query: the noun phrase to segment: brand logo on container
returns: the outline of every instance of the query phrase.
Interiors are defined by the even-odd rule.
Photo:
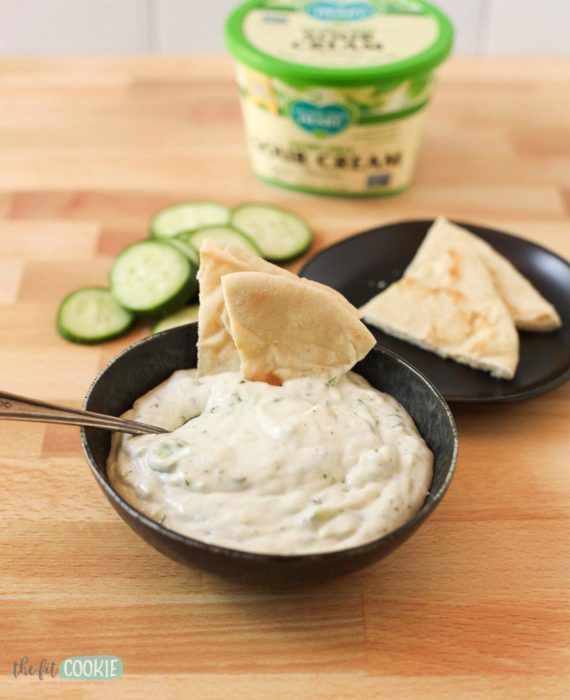
[[[349,126],[351,119],[351,115],[348,109],[342,105],[334,104],[322,106],[316,105],[308,102],[296,101],[290,106],[290,113],[293,120],[303,129],[317,136],[330,136],[341,132]]]
[[[308,14],[316,19],[323,21],[356,21],[365,19],[373,15],[376,11],[375,7],[366,2],[355,2],[341,3],[329,1],[324,1],[312,2],[305,8]]]

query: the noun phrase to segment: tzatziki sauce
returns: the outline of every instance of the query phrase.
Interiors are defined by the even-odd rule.
[[[195,370],[181,370],[136,401],[124,417],[163,427],[172,433],[135,436],[114,434],[107,466],[108,476],[115,490],[139,511],[172,530],[201,541],[243,551],[278,554],[304,554],[343,549],[363,544],[389,533],[410,519],[423,505],[433,477],[433,456],[409,415],[395,399],[374,389],[365,379],[351,372],[334,382],[315,377],[288,380],[281,386],[243,380],[236,371],[200,377]]]

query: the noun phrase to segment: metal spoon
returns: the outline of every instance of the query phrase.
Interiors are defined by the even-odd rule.
[[[130,420],[83,410],[64,407],[0,391],[0,419],[66,424],[105,429],[137,435],[167,433],[165,429]]]

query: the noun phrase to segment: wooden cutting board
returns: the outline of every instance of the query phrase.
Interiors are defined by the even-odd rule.
[[[237,585],[173,563],[148,547],[123,524],[99,491],[81,455],[77,429],[0,422],[0,464],[3,478],[0,502],[0,697],[146,697],[210,698],[435,698],[566,698],[570,696],[569,518],[570,514],[570,385],[550,394],[521,404],[455,409],[462,447],[454,484],[437,512],[413,539],[386,560],[346,578],[288,593]],[[443,214],[508,230],[570,256],[570,61],[453,60],[445,67],[430,115],[415,186],[401,197],[374,201],[331,200],[288,193],[257,184],[248,168],[231,65],[223,58],[152,58],[0,60],[0,388],[78,406],[95,373],[119,350],[148,331],[141,327],[124,339],[95,347],[79,347],[59,339],[53,326],[57,304],[74,286],[105,283],[112,257],[127,244],[146,237],[149,217],[157,208],[180,199],[259,200],[291,207],[312,222],[318,235],[311,253],[344,236],[385,222]],[[123,658],[125,678],[104,683],[66,681],[59,678],[13,677],[13,663],[26,656],[31,664],[89,654],[113,654]]]

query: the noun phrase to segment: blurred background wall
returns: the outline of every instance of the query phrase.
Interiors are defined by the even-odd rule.
[[[222,31],[223,21],[230,9],[239,4],[239,0],[0,0],[0,55],[154,53],[214,52],[223,50]],[[454,22],[457,34],[456,51],[463,54],[512,55],[570,55],[570,0],[435,0],[435,4],[448,13]]]

